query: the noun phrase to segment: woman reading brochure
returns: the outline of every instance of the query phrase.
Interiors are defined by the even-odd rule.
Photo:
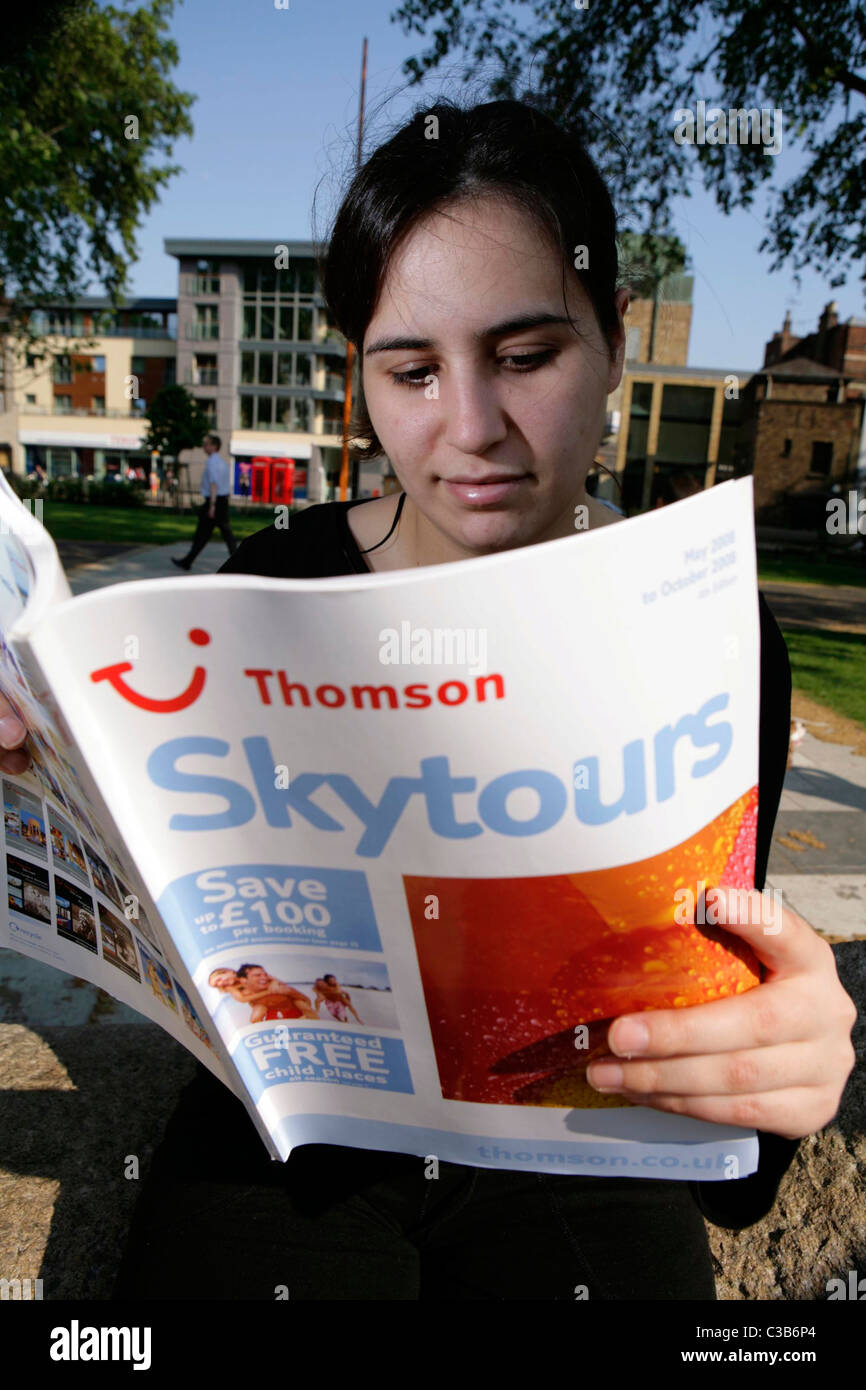
[[[293,1300],[573,1300],[580,1287],[591,1300],[716,1298],[705,1220],[738,1230],[766,1215],[801,1139],[832,1121],[852,1065],[854,1006],[840,984],[831,949],[804,920],[786,908],[778,934],[732,923],[728,930],[748,940],[763,965],[763,982],[743,995],[614,1021],[607,1035],[608,1060],[590,1067],[590,1084],[662,1111],[759,1131],[758,1172],[732,1181],[698,1182],[514,1172],[441,1163],[434,1177],[425,1158],[321,1145],[302,1146],[282,1165],[270,1160],[242,1104],[203,1067],[184,1093],[143,1186],[115,1296],[128,1299],[273,1299],[282,1286]],[[464,109],[445,102],[419,112],[373,153],[351,182],[330,236],[323,282],[330,316],[360,355],[364,400],[352,435],[365,457],[388,454],[403,491],[366,502],[318,504],[292,516],[289,529],[266,528],[241,544],[222,572],[308,578],[446,564],[573,535],[579,508],[587,529],[622,523],[623,515],[586,493],[585,483],[602,435],[607,399],[622,377],[628,290],[620,284],[614,210],[604,182],[579,140],[525,103],[501,101]],[[756,887],[762,889],[788,754],[791,672],[781,634],[762,598],[760,736]],[[721,659],[710,646],[683,661]]]

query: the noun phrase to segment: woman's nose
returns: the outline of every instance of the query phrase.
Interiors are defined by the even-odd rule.
[[[445,442],[464,453],[481,454],[505,437],[508,429],[495,385],[488,373],[479,368],[453,372],[447,380],[439,379],[439,405],[445,416]]]

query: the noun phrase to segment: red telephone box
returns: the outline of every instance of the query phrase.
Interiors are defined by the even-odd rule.
[[[251,497],[255,502],[291,505],[293,499],[295,464],[294,459],[259,456],[251,459]]]
[[[293,459],[272,459],[271,502],[280,504],[291,505],[293,498],[294,476],[295,465]]]
[[[270,461],[262,458],[254,458],[252,462],[251,479],[251,497],[254,502],[265,503],[269,501],[270,485]]]

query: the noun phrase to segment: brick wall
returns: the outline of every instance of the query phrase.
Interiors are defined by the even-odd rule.
[[[687,361],[692,309],[691,304],[680,302],[659,302],[657,313],[655,348],[652,359],[654,363],[666,365],[685,365]],[[640,332],[639,346],[634,361],[644,363],[650,360],[649,356],[653,303],[650,299],[636,299],[631,302],[625,321],[626,329],[637,328]]]
[[[845,478],[849,468],[851,455],[859,440],[860,404],[853,401],[835,404],[778,399],[774,382],[774,398],[756,402],[751,439],[756,519],[765,524],[785,524],[784,498],[798,492],[819,490]],[[810,474],[813,441],[828,441],[834,445],[831,470],[828,476]],[[785,457],[785,439],[791,439],[790,453]]]

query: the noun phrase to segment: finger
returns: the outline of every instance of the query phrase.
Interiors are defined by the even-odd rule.
[[[4,752],[0,757],[0,769],[12,775],[24,773],[30,765],[31,761],[30,754],[25,750],[17,750],[10,752]]]
[[[607,1043],[612,1053],[621,1058],[706,1055],[808,1040],[818,1036],[825,1024],[813,980],[808,989],[799,981],[786,979],[765,982],[740,995],[675,1009],[650,1010],[617,1018],[608,1030]]]
[[[809,1042],[797,1043],[697,1057],[688,1056],[642,1061],[599,1058],[588,1067],[587,1078],[593,1087],[600,1090],[628,1091],[629,1095],[669,1095],[688,1096],[741,1095],[773,1091],[800,1086],[820,1086],[827,1083],[827,1057]]]
[[[14,748],[25,740],[28,732],[26,727],[20,719],[10,712],[0,709],[0,747],[7,749]],[[5,709],[9,709],[8,702]]]
[[[665,1095],[633,1096],[625,1091],[622,1096],[637,1105],[713,1123],[748,1129],[754,1129],[792,1139],[815,1133],[831,1122],[838,1110],[838,1093],[829,1087],[802,1088],[737,1096],[720,1096],[688,1097]]]
[[[780,890],[764,891],[716,887],[707,890],[705,897],[706,924],[711,927],[719,926],[749,943],[758,959],[775,975],[799,973],[813,968],[824,954],[829,953],[829,947],[807,921],[782,902]]]

